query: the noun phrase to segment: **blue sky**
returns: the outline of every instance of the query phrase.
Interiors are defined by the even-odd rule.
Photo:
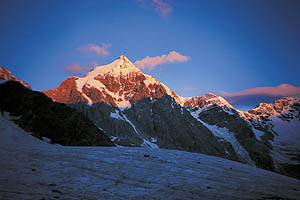
[[[76,64],[83,68],[91,63],[96,63],[100,65],[110,63],[122,54],[126,56],[133,62],[143,59],[147,56],[153,57],[167,55],[173,51],[177,51],[180,55],[189,57],[188,61],[170,63],[166,62],[156,66],[152,70],[142,69],[146,73],[152,75],[182,96],[193,96],[205,93],[222,91],[231,93],[250,88],[273,86],[284,84],[300,86],[300,0],[253,0],[249,1],[215,0],[206,1],[196,0],[83,0],[0,0],[0,66],[5,66],[17,76],[31,85],[34,90],[45,90],[57,87],[63,80],[72,75],[66,71],[66,67]],[[105,49],[109,54],[85,53],[81,52],[77,49],[91,44],[98,46],[108,45]]]

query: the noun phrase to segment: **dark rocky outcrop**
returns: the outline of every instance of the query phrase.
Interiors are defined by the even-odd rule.
[[[103,130],[108,136],[113,136],[117,138],[113,139],[115,144],[122,146],[136,147],[140,146],[143,142],[142,138],[136,134],[134,128],[123,118],[119,119],[111,116],[112,113],[118,116],[123,117],[122,113],[119,109],[108,104],[104,102],[99,103],[95,103],[90,106],[84,103],[69,104],[69,106],[81,112],[91,120],[98,128]]]
[[[184,108],[177,104],[173,98],[167,95],[158,99],[152,100],[145,98],[133,105],[131,108],[124,111],[126,115],[136,126],[138,130],[141,130],[149,137],[157,139],[158,145],[162,148],[177,149],[196,152],[228,158],[233,158],[225,153],[224,147],[217,142],[217,140],[211,132],[204,126],[191,116],[189,112]]]
[[[195,119],[185,108],[178,105],[172,97],[167,95],[163,97],[156,99],[145,98],[132,105],[130,108],[123,110],[105,103],[97,103],[90,106],[83,103],[68,105],[82,112],[90,118],[96,125],[100,127],[109,135],[117,137],[114,142],[119,145],[124,146],[147,146],[144,140],[151,141],[159,147],[162,148],[183,150],[193,152],[197,152],[221,157],[233,160],[240,161],[237,155],[233,149],[230,143],[224,141],[220,142],[217,139],[209,130]]]
[[[90,146],[114,146],[114,145],[105,134],[101,131],[86,117],[77,111],[68,107],[64,104],[58,103],[54,103],[52,100],[42,93],[30,90],[19,83],[15,81],[7,81],[6,83],[0,84],[0,108],[2,112],[8,112],[13,116],[20,116],[15,122],[22,128],[27,131],[32,133],[35,136],[39,138],[46,137],[51,139],[52,143],[57,143],[63,145]]]

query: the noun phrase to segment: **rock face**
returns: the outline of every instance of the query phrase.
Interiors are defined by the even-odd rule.
[[[238,153],[240,157],[240,159],[249,164],[254,162],[256,166],[262,168],[274,171],[274,165],[270,155],[269,154],[270,148],[263,143],[259,138],[256,138],[254,131],[250,123],[246,120],[241,117],[239,111],[235,109],[227,102],[222,97],[218,97],[212,94],[208,94],[201,97],[206,102],[202,108],[194,107],[189,107],[188,109],[192,114],[196,118],[200,121],[207,125],[208,128],[218,137],[226,141],[230,142]]]
[[[209,107],[213,105],[216,105],[223,108],[228,109],[233,108],[225,99],[221,97],[211,93],[209,93],[199,97],[194,97],[184,98],[183,103],[184,107],[193,108],[199,108],[203,109],[205,107]]]
[[[74,103],[81,102],[85,102],[88,100],[77,90],[76,85],[76,80],[78,80],[78,77],[71,77],[63,81],[59,87],[52,90],[44,91],[42,92],[45,94],[49,97],[51,97],[54,102],[62,102],[71,104]]]
[[[299,120],[299,99],[291,98],[282,98],[271,104],[262,103],[256,108],[247,112],[243,112],[236,109],[223,98],[210,93],[199,97],[180,97],[153,77],[145,74],[136,67],[124,56],[120,56],[117,60],[108,65],[96,67],[83,77],[72,77],[64,81],[58,88],[43,92],[57,102],[65,103],[83,113],[88,117],[112,139],[119,146],[135,146],[176,149],[213,155],[233,160],[299,178],[297,171],[299,167],[299,144],[292,141],[299,136],[300,125]],[[290,134],[292,137],[283,137]],[[284,129],[288,127],[292,130]]]
[[[219,142],[209,129],[200,123],[183,107],[176,103],[172,97],[167,95],[163,97],[156,99],[145,98],[132,105],[131,107],[125,110],[110,106],[109,104],[103,103],[97,103],[90,106],[81,103],[70,105],[88,116],[97,126],[105,131],[117,145],[124,146],[138,146],[156,148],[178,149],[193,152],[203,153],[238,161],[241,161],[235,152],[231,144],[225,141]]]
[[[114,146],[107,136],[101,131],[86,117],[77,111],[63,104],[51,102],[53,101],[42,93],[30,90],[19,83],[15,81],[7,81],[6,83],[0,84],[0,108],[1,112],[9,112],[11,116],[16,116],[19,118],[15,122],[26,131],[31,132],[34,136],[39,138],[46,137],[51,139],[52,143],[57,143],[62,145],[91,146]]]
[[[16,81],[20,83],[26,87],[30,89],[32,88],[27,84],[25,83],[24,82],[13,75],[9,70],[4,67],[0,67],[0,80],[9,81],[7,80],[12,80]]]

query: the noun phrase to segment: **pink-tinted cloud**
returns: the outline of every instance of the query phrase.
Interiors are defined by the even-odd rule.
[[[292,85],[286,84],[282,84],[274,87],[262,87],[252,88],[236,92],[232,93],[229,93],[221,91],[220,93],[222,96],[229,97],[251,96],[258,95],[273,96],[271,97],[282,96],[293,96],[300,95],[300,87],[296,87]]]
[[[68,73],[73,74],[78,74],[82,73],[83,70],[82,69],[80,65],[81,64],[75,63],[71,65],[65,67],[65,71]]]
[[[98,62],[94,61],[91,62],[86,65],[82,67],[82,73],[84,74],[92,70],[94,67],[99,66]]]
[[[97,61],[93,61],[89,63],[88,66],[93,68],[100,65],[98,63]]]
[[[163,0],[137,0],[137,2],[141,3],[145,6],[149,6],[153,7],[156,12],[163,17],[165,17],[165,18],[169,16],[173,9],[171,5],[167,1]]]
[[[65,67],[65,71],[68,73],[73,74],[84,74],[88,72],[95,67],[99,65],[97,62],[91,62],[86,65],[82,65],[78,63],[75,63],[71,65]]]
[[[228,102],[232,104],[239,109],[244,110],[249,110],[253,108],[260,103],[265,102],[263,103],[268,103],[273,102],[277,99],[283,97],[296,96],[300,95],[300,87],[296,87],[292,85],[286,84],[282,84],[277,86],[271,87],[260,87],[252,88],[232,93],[229,93],[221,91],[217,91],[217,93],[224,97]]]
[[[166,17],[172,12],[172,7],[169,3],[165,2],[162,0],[152,0],[152,3],[156,12],[158,12],[161,16]]]
[[[137,60],[134,64],[138,67],[142,69],[145,69],[152,70],[158,65],[159,65],[167,63],[184,62],[188,62],[186,61],[190,60],[190,57],[181,55],[181,54],[175,51],[173,51],[168,54],[168,55],[155,56],[157,57],[151,57],[147,56],[147,57],[141,60]]]
[[[77,47],[77,51],[81,52],[82,53],[94,53],[98,56],[106,56],[110,54],[108,50],[112,45],[108,43],[102,43],[100,46],[95,44],[90,44],[84,45],[78,48]]]

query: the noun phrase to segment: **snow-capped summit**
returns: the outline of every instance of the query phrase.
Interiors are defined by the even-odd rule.
[[[108,75],[118,76],[127,75],[131,73],[142,73],[128,58],[123,55],[121,55],[118,59],[111,63],[107,65],[102,66],[98,66],[91,70],[88,74],[83,77],[86,79],[92,79],[96,76],[99,75],[103,75],[110,74]]]
[[[85,102],[89,104],[100,102],[105,102],[117,107],[129,107],[133,103],[145,97],[154,98],[158,98],[166,95],[172,96],[178,103],[182,102],[181,98],[168,88],[168,87],[161,83],[153,77],[145,74],[131,62],[128,58],[123,55],[121,55],[118,59],[109,64],[102,66],[97,66],[84,76],[82,78],[76,77],[71,77],[62,82],[62,83],[59,87],[52,90],[44,91],[45,94],[57,102],[68,103],[72,103]]]
[[[182,98],[183,100],[183,106],[187,107],[198,108],[205,108],[210,107],[216,105],[218,106],[226,109],[233,108],[233,106],[221,96],[218,96],[212,93],[208,93],[204,95],[199,97],[196,97]]]
[[[259,119],[261,120],[266,119],[271,116],[278,116],[284,119],[285,118],[292,118],[287,116],[292,116],[297,115],[297,112],[299,112],[300,96],[298,97],[286,97],[280,98],[276,100],[272,103],[261,103],[253,109],[248,111],[250,120],[251,119]]]

